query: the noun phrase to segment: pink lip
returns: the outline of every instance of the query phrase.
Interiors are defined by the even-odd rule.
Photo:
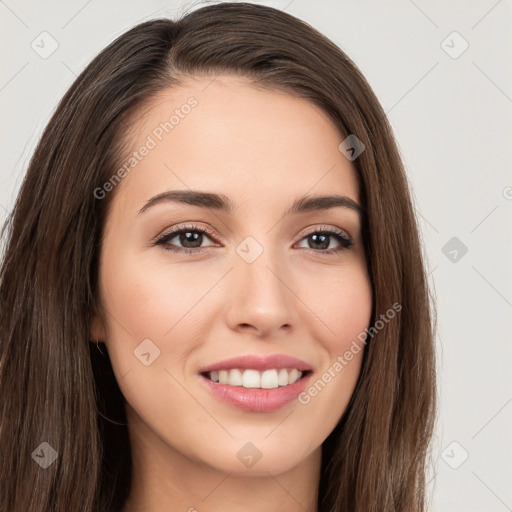
[[[218,362],[203,368],[198,373],[203,373],[220,370],[241,369],[254,369],[259,371],[263,371],[269,369],[279,369],[284,368],[291,369],[295,368],[301,371],[312,370],[311,365],[299,359],[282,354],[275,354],[264,357],[253,355],[237,357]]]
[[[248,412],[272,412],[295,400],[300,393],[306,388],[311,378],[312,373],[308,373],[293,384],[272,389],[245,388],[242,386],[233,386],[214,382],[202,375],[200,377],[204,383],[215,396],[231,405]],[[251,368],[256,369],[253,365]]]

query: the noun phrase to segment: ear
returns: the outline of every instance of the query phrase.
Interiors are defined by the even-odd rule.
[[[92,317],[90,331],[90,341],[93,343],[99,342],[104,342],[106,338],[106,332],[103,321],[98,314],[94,313]]]

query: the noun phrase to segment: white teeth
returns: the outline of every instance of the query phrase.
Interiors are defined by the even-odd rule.
[[[241,386],[243,381],[242,380],[242,372],[239,370],[236,369],[229,371],[228,382],[229,385],[236,386]]]
[[[296,369],[292,369],[289,374],[289,384],[296,382],[301,376],[303,374]]]
[[[272,389],[292,384],[301,378],[303,372],[296,369],[272,369],[261,372],[253,369],[240,370],[240,369],[212,371],[206,375],[214,382],[222,384],[227,384],[234,386],[249,388],[253,388]]]
[[[278,386],[278,379],[277,370],[273,369],[274,370],[268,370],[264,371],[261,375],[261,388],[267,389],[271,389],[279,387]]]
[[[289,383],[288,378],[288,371],[285,369],[280,369],[278,377],[278,382],[279,386],[283,386],[288,384]]]
[[[260,388],[260,373],[256,370],[244,370],[243,375],[242,386],[246,388]]]

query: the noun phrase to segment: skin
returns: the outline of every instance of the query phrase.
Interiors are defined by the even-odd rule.
[[[359,202],[359,189],[354,166],[337,148],[344,137],[319,106],[279,91],[257,89],[241,76],[221,75],[215,79],[196,77],[159,94],[141,118],[132,123],[128,137],[131,151],[141,147],[155,128],[193,95],[199,103],[116,187],[106,224],[100,260],[100,298],[103,314],[92,321],[91,339],[104,341],[125,400],[134,471],[130,497],[123,512],[186,510],[191,511],[316,511],[322,444],[341,418],[353,392],[361,368],[362,349],[306,406],[295,401],[272,413],[245,412],[217,399],[203,384],[197,371],[206,365],[239,355],[284,353],[307,361],[314,369],[313,384],[370,324],[372,298],[358,213],[346,207],[282,216],[297,197],[338,193]],[[222,193],[237,205],[233,213],[169,202],[159,203],[139,215],[139,211],[150,198],[165,191],[190,189]],[[151,241],[173,228],[193,222],[200,228],[210,227],[216,239],[204,234],[201,247],[211,247],[194,255],[170,252]],[[327,256],[326,252],[342,246],[331,234],[328,248],[317,249],[310,237],[315,228],[341,228],[354,242],[352,247]],[[234,250],[250,235],[264,250],[249,264]],[[159,348],[161,354],[147,367],[133,353],[146,338]],[[236,453],[249,441],[261,452],[261,459],[250,468],[241,463]],[[175,236],[168,244],[183,248],[183,237]]]

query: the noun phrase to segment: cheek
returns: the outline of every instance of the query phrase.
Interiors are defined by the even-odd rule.
[[[105,251],[104,266],[101,277],[103,302],[107,310],[108,327],[107,348],[118,384],[124,396],[133,409],[144,416],[150,423],[160,418],[172,417],[174,410],[190,410],[193,405],[189,394],[177,382],[183,382],[183,367],[192,351],[198,347],[198,340],[206,339],[205,311],[206,303],[200,300],[219,279],[212,271],[184,271],[182,266],[145,262],[143,258],[126,255],[117,258]],[[171,427],[165,423],[165,429]]]
[[[302,297],[304,301],[319,320],[313,325],[317,325],[313,337],[320,341],[332,358],[340,353],[344,352],[353,340],[368,327],[371,318],[372,306],[372,292],[370,280],[363,261],[353,261],[350,265],[318,276],[312,281],[310,277],[303,279]]]
[[[209,265],[191,263],[170,265],[166,257],[148,262],[139,256],[109,254],[105,250],[104,267],[101,275],[104,305],[107,309],[108,327],[107,346],[113,369],[123,394],[133,405],[149,396],[164,396],[173,390],[170,400],[179,408],[191,398],[185,395],[181,396],[178,385],[172,376],[182,383],[189,356],[208,339],[211,321],[222,298],[216,296],[215,285],[226,271],[216,267],[214,271]],[[154,406],[158,409],[157,402],[148,402],[148,406]],[[129,383],[136,383],[135,387],[129,387]]]
[[[363,265],[358,265],[343,273],[342,277],[323,282],[323,294],[310,293],[308,299],[321,321],[316,323],[317,327],[313,335],[321,346],[323,354],[322,366],[311,381],[309,386],[299,397],[298,401],[305,409],[309,410],[312,426],[321,437],[326,437],[334,428],[342,416],[353,394],[360,372],[364,349],[364,336],[371,320],[372,302],[371,284]]]
[[[188,269],[184,272],[184,267],[180,265],[171,265],[159,262],[148,262],[141,258],[131,258],[127,256],[118,260],[115,265],[106,261],[102,282],[104,302],[115,321],[110,322],[113,328],[126,338],[127,333],[133,341],[149,338],[161,339],[168,336],[172,337],[174,332],[179,331],[180,338],[186,341],[186,329],[197,325],[188,319],[206,306],[200,303],[201,299],[215,283],[219,279],[210,271],[206,271],[205,265],[196,267],[197,271]],[[112,332],[110,338],[116,337]]]
[[[334,349],[338,352],[345,349],[346,345],[356,338],[368,327],[371,318],[372,304],[372,296],[371,287],[367,275],[362,273],[353,274],[342,284],[333,289],[331,297],[326,297],[326,302],[328,309],[327,314],[333,326],[333,330],[336,334],[330,343]]]

